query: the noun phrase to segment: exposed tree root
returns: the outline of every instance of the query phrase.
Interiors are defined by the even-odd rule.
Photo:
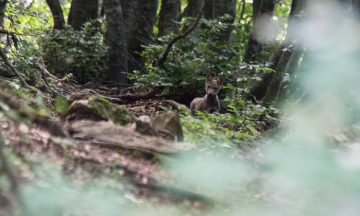
[[[5,63],[17,77],[22,85],[23,86],[27,88],[31,88],[31,87],[25,80],[22,76],[21,74],[11,62],[7,57],[5,53],[4,54],[3,50],[0,50],[0,56],[4,61]]]

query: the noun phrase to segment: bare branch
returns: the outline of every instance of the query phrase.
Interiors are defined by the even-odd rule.
[[[182,39],[185,39],[189,34],[195,30],[199,23],[201,19],[205,9],[213,0],[207,0],[198,16],[197,17],[194,23],[186,30],[182,32],[170,41],[168,45],[163,53],[160,58],[156,61],[156,65],[160,67],[163,67],[163,65],[166,61],[169,54],[174,44],[178,41]]]
[[[42,78],[45,84],[51,93],[56,96],[60,96],[64,98],[66,98],[66,96],[52,88],[46,78],[46,75],[49,76],[57,81],[60,81],[57,77],[53,75],[48,71],[42,58],[39,59],[39,60],[34,63],[33,62],[33,67],[39,70]]]

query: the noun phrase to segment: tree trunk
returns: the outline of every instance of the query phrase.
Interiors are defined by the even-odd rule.
[[[295,10],[298,8],[298,0],[293,0],[292,2],[290,14],[288,20],[288,24],[287,35],[285,39],[279,47],[275,53],[272,60],[272,67],[275,71],[275,73],[268,73],[264,75],[262,81],[256,85],[254,87],[251,92],[251,96],[258,100],[262,100],[265,96],[272,80],[277,72],[276,69],[282,68],[278,65],[285,64],[283,54],[289,56],[285,58],[290,59],[291,52],[287,52],[288,50],[287,48],[290,46],[295,38],[294,31],[294,21],[295,23],[294,16],[300,12]],[[258,44],[256,40],[255,43],[250,43],[251,37],[249,41],[248,49],[259,49],[261,50],[259,47],[262,44]],[[246,51],[249,52],[256,53],[250,50]],[[259,7],[255,3],[254,7]],[[251,54],[248,54],[250,59]],[[279,60],[282,58],[282,61]],[[252,15],[255,16],[255,14]],[[274,78],[277,79],[279,78]],[[273,90],[268,90],[271,91]]]
[[[276,61],[273,62],[273,67],[275,71],[271,80],[268,84],[268,89],[267,87],[266,93],[263,99],[264,102],[269,104],[273,103],[277,103],[280,95],[283,84],[282,80],[285,74],[291,74],[297,66],[301,57],[303,53],[303,48],[296,44],[298,37],[296,36],[295,27],[296,29],[295,23],[298,23],[301,16],[297,16],[303,13],[307,6],[309,0],[304,0],[300,1],[296,0],[293,0],[290,15],[289,17],[287,35],[285,40],[280,47],[277,53],[278,53],[279,57],[276,57]]]
[[[53,17],[54,23],[54,29],[63,29],[65,25],[65,21],[63,13],[59,0],[46,0],[47,3],[51,11]]]
[[[267,31],[273,29],[263,28],[270,25],[271,23],[275,7],[275,0],[253,0],[253,29],[250,35],[246,51],[245,52],[244,61],[247,62],[257,61],[261,60],[259,55],[263,49],[263,47],[265,40],[272,40],[270,39],[263,39],[271,33]]]
[[[236,13],[236,0],[213,0],[212,3],[212,10],[211,8],[209,15],[208,13],[210,19],[218,18],[227,14],[228,15],[229,15],[235,19]]]
[[[272,78],[267,89],[266,94],[263,100],[264,103],[269,104],[277,103],[280,97],[279,96],[283,91],[284,93],[283,84],[283,78],[285,74],[293,74],[296,69],[303,53],[303,48],[296,46],[292,49],[287,49],[283,52],[275,69],[276,72]]]
[[[98,18],[99,16],[99,0],[72,0],[71,6],[68,19],[68,24],[74,28],[74,29],[79,30],[82,28],[85,23]],[[108,4],[107,3],[108,0],[104,0],[104,4]]]
[[[122,85],[127,85],[128,81],[126,74],[128,70],[128,65],[127,46],[126,42],[127,38],[126,35],[124,19],[122,10],[121,5],[122,0],[105,0],[104,3],[104,13],[105,11],[107,30],[106,28],[105,42],[109,47],[108,56],[108,60],[109,70],[107,76],[108,80],[110,80]]]
[[[5,15],[6,7],[8,1],[6,0],[0,0],[0,26],[3,27]]]
[[[188,2],[187,6],[184,11],[184,16],[189,17],[197,17],[198,15],[201,11],[205,3],[205,0],[188,0]]]
[[[225,15],[230,15],[229,19],[226,19],[225,22],[229,24],[233,24],[235,20],[236,14],[236,0],[214,0],[213,3],[213,18],[217,18],[221,17]],[[229,42],[231,37],[232,27],[229,27],[222,32],[220,36],[220,40],[223,41]]]
[[[236,14],[236,5],[237,1],[235,0],[213,0],[209,2],[209,3],[206,7],[204,13],[206,19],[216,19],[223,16],[228,15],[230,15],[228,19],[224,21],[229,24],[233,24],[235,20]],[[232,27],[229,27],[221,32],[216,40],[220,40],[226,42],[230,42]]]
[[[158,36],[160,37],[166,35],[170,33],[174,33],[178,31],[179,26],[177,22],[181,21],[180,20],[181,6],[181,1],[179,0],[162,0],[158,23]]]
[[[268,83],[268,87],[265,95],[263,101],[266,103],[277,103],[285,94],[284,84],[282,81],[284,74],[292,74],[296,69],[298,65],[300,59],[304,52],[303,48],[296,44],[297,41],[298,27],[295,23],[299,23],[299,19],[304,16],[299,16],[306,9],[311,0],[293,0],[289,19],[288,30],[287,35],[285,40],[280,47],[278,51],[278,56],[276,56],[274,61],[273,66],[276,72]],[[359,7],[359,0],[341,0],[339,1],[341,9],[353,13],[358,16],[359,15],[358,11]]]
[[[289,74],[289,76],[292,80],[295,79],[295,75],[297,71],[299,71],[300,64],[300,59],[303,58],[304,60],[304,55],[306,55],[304,47],[296,46],[291,54],[291,55],[284,70],[284,74]],[[280,99],[284,100],[283,99],[290,96],[291,91],[294,90],[289,86],[285,87],[287,86],[284,84],[289,84],[289,82],[282,82],[282,80],[280,80],[280,84],[278,85],[277,94],[272,97],[275,98],[275,102],[277,102],[279,98]]]
[[[6,7],[8,2],[8,0],[0,0],[0,28],[3,28],[5,16]],[[3,36],[1,33],[0,36],[0,40],[1,40]]]
[[[207,4],[206,7],[204,9],[204,17],[207,19],[213,19],[214,11],[214,3],[213,1],[215,0],[210,1],[212,2],[208,2],[208,6]]]
[[[146,72],[143,63],[143,58],[141,57],[141,53],[144,48],[142,47],[148,45],[152,41],[153,37],[153,29],[156,19],[156,14],[158,6],[158,0],[137,0],[138,4],[136,6],[135,14],[135,18],[130,29],[128,39],[128,53],[131,55],[128,63],[130,72],[134,70],[138,70],[142,72]]]
[[[139,0],[133,0],[129,1],[121,1],[121,6],[123,14],[124,22],[125,26],[126,36],[128,37],[130,36],[130,32],[135,28],[136,22],[136,11]]]

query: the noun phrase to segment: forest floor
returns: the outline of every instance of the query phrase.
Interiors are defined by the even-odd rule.
[[[177,187],[176,180],[164,165],[164,161],[176,160],[178,156],[191,151],[200,151],[195,145],[184,142],[175,142],[179,139],[183,140],[183,133],[178,111],[158,111],[168,105],[173,108],[188,109],[183,106],[172,101],[164,104],[162,99],[144,99],[136,100],[120,105],[102,100],[106,97],[111,99],[118,93],[118,89],[91,89],[86,86],[77,86],[73,85],[59,88],[55,90],[66,96],[71,104],[66,113],[62,114],[54,112],[56,105],[52,94],[39,92],[23,92],[12,87],[6,82],[2,82],[0,90],[0,127],[5,146],[10,149],[10,157],[6,158],[16,157],[16,165],[9,159],[8,175],[15,187],[13,193],[21,194],[23,184],[39,181],[39,170],[58,169],[73,181],[91,182],[97,179],[106,178],[116,180],[121,186],[118,192],[133,203],[137,205],[146,202],[183,207],[189,212],[197,212],[212,205],[212,201],[204,195],[186,187]],[[0,208],[10,208],[11,201],[9,192],[0,190]],[[240,150],[232,151],[232,156],[240,154]],[[124,95],[134,95],[130,91]],[[11,179],[12,174],[17,177]]]
[[[296,134],[300,131],[313,133],[310,125],[294,130],[296,138],[301,145],[280,147],[275,145],[276,151],[264,152],[269,144],[273,141],[281,143],[288,135],[280,134],[281,140],[274,135],[271,140],[263,139],[264,134],[254,138],[256,145],[250,141],[240,146],[216,141],[214,146],[204,139],[202,144],[187,137],[195,132],[191,124],[208,124],[208,122],[196,122],[197,117],[191,117],[186,106],[171,100],[166,100],[157,95],[149,97],[148,93],[138,94],[130,88],[126,92],[113,88],[84,86],[62,83],[53,86],[53,91],[43,92],[20,88],[12,81],[2,80],[0,84],[0,151],[1,167],[4,174],[0,176],[0,185],[6,178],[10,184],[6,187],[0,187],[0,216],[5,215],[11,210],[19,210],[18,205],[24,206],[29,215],[50,215],[57,209],[65,214],[75,215],[84,215],[86,211],[90,211],[89,215],[119,215],[115,213],[103,214],[104,209],[117,209],[123,205],[128,215],[206,215],[215,212],[217,216],[226,214],[242,205],[262,204],[266,213],[268,206],[278,206],[282,209],[303,213],[302,209],[313,208],[309,205],[299,206],[307,201],[322,195],[324,190],[334,198],[338,192],[329,190],[323,182],[329,179],[338,185],[350,179],[342,177],[344,172],[350,172],[333,161],[339,160],[341,164],[358,164],[359,147],[356,123],[350,127],[331,127],[324,137],[329,146],[322,151],[317,143],[309,147],[307,143],[313,144],[313,136]],[[282,190],[292,190],[290,182],[296,182],[303,185],[292,193],[278,193]],[[120,204],[111,202],[114,197],[121,198]],[[299,182],[298,170],[304,177],[303,182]],[[274,167],[280,167],[284,173],[276,173]],[[205,126],[203,130],[207,137],[210,133]],[[358,185],[350,184],[345,187],[354,187],[354,192]],[[301,195],[304,190],[312,196]],[[73,212],[73,208],[79,209],[79,214]],[[314,183],[318,190],[312,189]],[[48,213],[42,209],[48,207]],[[214,133],[213,137],[222,136]],[[316,175],[323,172],[327,175]],[[164,213],[158,210],[164,208]],[[299,193],[299,197],[293,195]]]

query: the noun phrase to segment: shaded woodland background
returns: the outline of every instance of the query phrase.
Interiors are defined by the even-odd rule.
[[[359,159],[360,109],[359,20],[360,2],[356,0],[99,0],[0,0],[0,215],[230,215],[341,215],[356,216],[360,214]],[[193,98],[204,95],[204,83],[207,73],[225,79],[219,95],[221,106],[220,113],[199,112],[195,117],[190,115],[188,106]]]
[[[291,26],[304,16],[307,2],[287,1],[255,1],[251,3],[244,1],[162,1],[106,1],[102,2],[98,1],[75,1],[63,3],[62,7],[57,0],[49,1],[40,4],[44,13],[49,6],[52,15],[44,14],[37,24],[40,29],[48,31],[52,20],[54,30],[42,36],[41,51],[35,55],[41,56],[50,70],[62,75],[71,74],[82,83],[92,80],[100,80],[126,87],[133,84],[170,91],[170,94],[178,94],[180,102],[189,103],[189,93],[197,92],[206,73],[226,76],[229,83],[236,84],[236,80],[247,78],[249,69],[255,71],[250,78],[263,81],[250,81],[244,84],[251,85],[247,96],[269,103],[274,103],[286,84],[280,82],[285,74],[293,74],[304,51],[294,46],[297,40]],[[22,10],[22,15],[29,14],[18,31],[30,31],[32,22],[37,18],[31,16],[33,3],[11,3],[7,4],[17,4]],[[7,21],[7,26],[14,25]]]

